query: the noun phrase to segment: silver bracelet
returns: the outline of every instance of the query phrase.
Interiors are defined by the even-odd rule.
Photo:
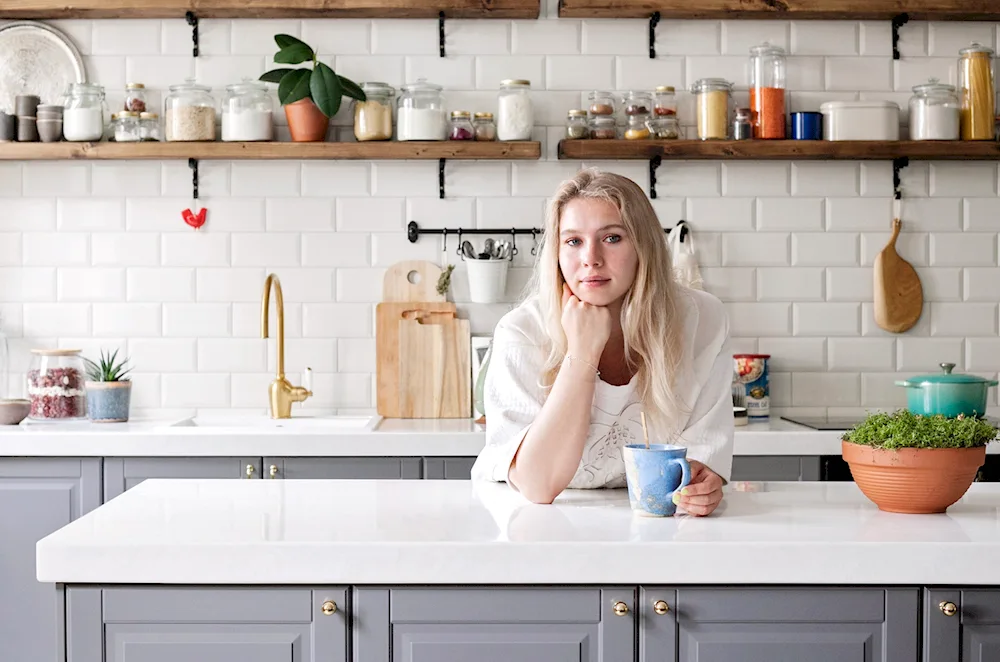
[[[600,377],[600,372],[598,368],[592,364],[569,354],[565,355],[565,360],[578,361],[586,365],[595,371],[597,377]]]

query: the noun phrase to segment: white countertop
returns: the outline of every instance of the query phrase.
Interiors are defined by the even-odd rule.
[[[444,481],[286,480],[282,481],[148,480],[37,543],[37,577],[41,582],[84,583],[247,584],[721,584],[877,584],[1000,585],[1000,565],[989,561],[1000,553],[1000,484],[974,484],[965,498],[942,515],[902,515],[879,512],[851,483],[733,483],[716,516],[651,518],[632,514],[625,490],[568,490],[551,505],[533,505],[505,484]]]
[[[86,421],[63,423],[26,421],[16,426],[0,426],[0,457],[24,456],[109,457],[220,457],[255,456],[309,457],[366,456],[391,457],[424,456],[476,457],[485,443],[485,427],[469,419],[385,419],[379,416],[361,417],[296,417],[283,421],[272,421],[264,416],[245,417],[206,418],[168,420],[135,420],[121,424],[93,423]],[[734,455],[840,455],[840,432],[815,430],[774,417],[767,421],[736,428]],[[1000,445],[990,444],[987,452],[1000,452]]]

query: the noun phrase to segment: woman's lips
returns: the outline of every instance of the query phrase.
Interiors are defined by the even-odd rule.
[[[581,286],[589,288],[598,288],[606,285],[610,283],[610,279],[604,278],[589,278],[581,281]]]

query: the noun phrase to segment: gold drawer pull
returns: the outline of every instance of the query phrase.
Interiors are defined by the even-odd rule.
[[[335,602],[331,600],[326,600],[322,605],[322,612],[326,615],[330,615],[334,614],[337,610],[337,606]]]
[[[627,604],[621,601],[616,601],[613,606],[613,610],[616,616],[626,616],[629,612],[629,608]]]
[[[669,606],[665,601],[661,600],[654,601],[653,608],[654,612],[658,615],[662,615],[666,614],[669,610]]]

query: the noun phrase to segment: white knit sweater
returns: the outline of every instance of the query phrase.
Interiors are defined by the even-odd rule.
[[[688,458],[701,461],[728,482],[731,471],[734,428],[731,391],[733,364],[729,343],[729,323],[723,304],[715,297],[705,292],[679,287],[679,309],[684,317],[684,356],[677,380],[677,389],[690,412],[679,436],[663,440],[656,430],[650,430],[650,443],[670,443],[686,446]],[[507,481],[511,463],[532,422],[540,411],[547,393],[539,384],[545,358],[544,347],[545,332],[537,299],[532,297],[504,316],[496,326],[485,384],[486,442],[472,469],[473,480]],[[591,425],[580,464],[568,488],[624,487],[626,483],[621,448],[627,443],[642,443],[641,406],[634,377],[628,385],[617,386],[598,380],[591,410]]]

